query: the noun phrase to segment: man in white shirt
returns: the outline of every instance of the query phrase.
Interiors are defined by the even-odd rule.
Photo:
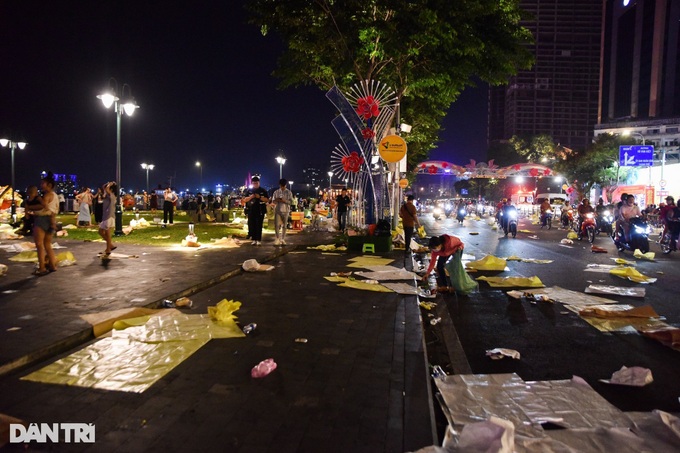
[[[287,187],[287,179],[280,179],[279,184],[279,188],[273,194],[272,198],[275,205],[275,228],[276,238],[274,244],[275,246],[282,245],[286,245],[285,239],[288,219],[293,198],[293,194]]]

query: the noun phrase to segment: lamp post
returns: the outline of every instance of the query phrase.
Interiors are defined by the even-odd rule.
[[[196,161],[195,166],[199,168],[200,172],[199,189],[200,190],[202,194],[202,165],[200,161]]]
[[[155,165],[153,164],[149,164],[143,163],[142,162],[141,167],[146,170],[146,189],[148,195],[149,193],[149,171],[154,169]]]
[[[9,147],[11,151],[11,183],[12,191],[11,214],[13,222],[15,221],[16,212],[15,195],[15,171],[14,156],[14,152],[17,147],[22,150],[26,147],[27,143],[22,141],[16,142],[6,138],[2,138],[0,141],[0,145],[3,147]]]
[[[138,107],[134,99],[131,95],[131,89],[129,85],[123,83],[122,90],[122,99],[117,96],[117,91],[118,85],[116,80],[112,78],[109,81],[109,88],[103,93],[97,96],[108,110],[112,105],[116,114],[116,182],[118,189],[116,196],[115,227],[114,234],[119,237],[124,234],[122,230],[121,182],[121,118],[124,111],[127,116],[132,116],[134,112]],[[125,87],[129,88],[127,98],[125,95]],[[115,86],[111,86],[111,81],[115,82]]]
[[[329,197],[330,197],[332,189],[332,183],[333,171],[328,171],[327,174],[329,177]]]
[[[282,168],[285,163],[287,159],[283,155],[276,157],[276,161],[277,161],[280,167],[280,179],[282,179]]]

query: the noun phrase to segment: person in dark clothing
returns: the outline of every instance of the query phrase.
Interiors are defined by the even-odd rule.
[[[417,211],[413,202],[415,197],[412,195],[408,195],[407,202],[402,205],[399,212],[399,215],[402,220],[405,236],[405,253],[408,254],[410,250],[410,246],[415,227],[420,225],[417,216]]]
[[[31,235],[33,231],[34,217],[33,211],[38,209],[43,205],[36,186],[29,186],[27,189],[27,197],[23,205],[25,209],[25,214],[23,220],[23,226],[18,232],[25,236]]]
[[[339,225],[339,230],[344,231],[346,227],[346,224],[349,206],[351,206],[351,198],[347,194],[347,190],[348,189],[344,188],[341,190],[341,194],[336,197],[336,204],[337,214]]]
[[[257,246],[261,245],[263,223],[266,212],[266,205],[269,200],[268,191],[260,186],[260,178],[256,176],[251,177],[252,188],[248,190],[247,195],[243,200],[248,210],[248,227],[249,235],[252,240],[251,244]]]

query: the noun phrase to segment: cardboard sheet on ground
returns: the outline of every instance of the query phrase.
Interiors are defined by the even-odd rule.
[[[389,264],[393,262],[394,260],[387,258],[368,256],[363,255],[349,260],[351,262],[346,266],[354,268],[366,268],[368,269],[372,266],[384,266]]]
[[[144,391],[203,346],[212,338],[233,338],[246,336],[234,322],[229,325],[219,325],[207,315],[188,315],[180,314],[175,316],[154,316],[144,325],[113,331],[112,336],[103,338],[88,346],[41,369],[22,377],[21,380],[140,393]]]
[[[679,351],[680,351],[680,328],[675,327],[668,325],[655,327],[653,326],[639,328],[638,331],[645,336],[656,340],[667,346]]]
[[[632,297],[644,298],[646,293],[645,288],[635,287],[622,287],[606,285],[589,285],[585,290],[586,293],[614,295]]]
[[[586,322],[601,332],[612,332],[633,334],[642,329],[658,329],[667,326],[666,323],[656,318],[635,316],[625,317],[613,313],[606,316],[583,316],[579,314],[586,308],[574,305],[565,305],[565,308],[577,314]],[[608,311],[615,312],[625,312],[636,308],[626,304],[610,304],[608,305],[594,305],[587,308],[595,310],[602,314]]]
[[[485,281],[492,287],[508,287],[535,288],[544,287],[544,285],[537,276],[527,277],[492,277],[482,276],[475,279],[479,281]]]
[[[406,295],[419,295],[418,287],[408,283],[398,282],[386,282],[381,284],[391,290],[399,294]]]
[[[575,291],[565,289],[557,286],[550,287],[536,290],[527,290],[526,292],[533,294],[546,294],[550,299],[568,306],[582,307],[578,309],[581,309],[586,306],[598,305],[615,304],[617,301],[601,297],[589,295]]]
[[[165,309],[161,310],[157,309],[141,308],[128,308],[124,309],[102,312],[85,314],[80,316],[80,318],[92,325],[94,336],[98,337],[112,330],[115,322],[121,320],[139,317],[142,316],[158,314],[162,316],[166,316],[174,314],[180,314],[180,311],[173,309]]]
[[[380,284],[368,283],[358,280],[346,279],[346,281],[337,285],[339,286],[357,289],[378,292],[393,292],[392,290]]]
[[[656,278],[646,276],[642,274],[633,267],[622,267],[624,268],[611,269],[610,274],[638,283],[647,284],[656,282]]]
[[[480,271],[508,271],[507,263],[505,259],[499,258],[492,255],[488,255],[477,261],[466,262],[465,267],[469,269],[474,269]]]
[[[361,271],[356,272],[355,274],[362,277],[379,281],[402,280],[412,280],[418,276],[414,273],[402,268],[391,267],[391,269],[385,269],[385,267],[381,267],[381,270],[372,270],[367,272]]]
[[[348,249],[344,246],[337,246],[334,244],[331,244],[327,245],[311,246],[307,247],[308,250],[312,250],[331,251],[345,251]]]

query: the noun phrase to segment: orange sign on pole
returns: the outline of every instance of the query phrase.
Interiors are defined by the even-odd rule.
[[[381,140],[379,146],[379,152],[380,156],[385,162],[394,163],[401,161],[405,157],[407,149],[406,142],[400,136],[394,135],[388,135]]]

